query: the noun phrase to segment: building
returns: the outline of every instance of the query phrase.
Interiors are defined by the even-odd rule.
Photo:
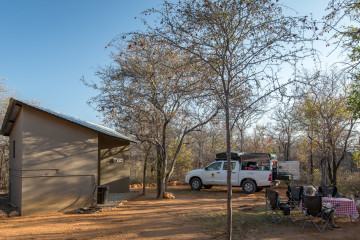
[[[26,215],[58,211],[67,211],[76,209],[80,207],[96,206],[97,186],[109,186],[109,192],[129,192],[130,165],[129,150],[132,139],[106,127],[84,121],[68,116],[22,101],[11,99],[7,111],[0,133],[5,136],[9,136],[10,147],[9,162],[9,202],[17,207],[22,215]]]

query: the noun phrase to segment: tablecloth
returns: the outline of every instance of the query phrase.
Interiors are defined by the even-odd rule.
[[[357,219],[359,216],[359,214],[356,208],[355,202],[349,199],[345,198],[334,198],[322,197],[322,203],[331,203],[334,207],[336,204],[340,204],[340,206],[336,207],[335,210],[335,214],[342,215],[349,215],[352,217],[350,218]]]

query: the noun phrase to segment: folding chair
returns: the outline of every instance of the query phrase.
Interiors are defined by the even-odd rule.
[[[304,211],[303,222],[302,228],[304,228],[308,220],[309,221],[321,232],[325,231],[324,230],[327,225],[332,229],[333,229],[329,221],[334,213],[335,209],[338,205],[336,205],[330,208],[325,207],[322,205],[322,201],[321,196],[310,196],[304,195],[303,198],[302,206]],[[317,223],[314,221],[318,218],[321,218],[321,221]]]
[[[302,186],[288,186],[288,189],[286,193],[288,198],[288,202],[287,203],[288,205],[293,207],[300,211],[301,211],[300,206],[299,208],[300,202],[301,200],[303,195],[303,191],[304,191]]]
[[[291,210],[294,208],[284,203],[281,202],[277,191],[272,190],[267,188],[266,191],[265,195],[266,201],[266,210],[268,214],[267,218],[266,219],[270,217],[272,218],[275,224],[277,224],[281,222],[286,217],[293,223],[294,223],[290,215],[291,215]]]
[[[342,197],[340,193],[338,193],[337,188],[336,186],[320,186],[318,191],[318,195],[324,197],[328,197],[326,196],[331,195],[333,197]]]

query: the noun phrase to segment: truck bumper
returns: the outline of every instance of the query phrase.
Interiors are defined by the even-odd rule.
[[[185,179],[185,183],[189,183],[190,179],[190,175],[186,175]]]

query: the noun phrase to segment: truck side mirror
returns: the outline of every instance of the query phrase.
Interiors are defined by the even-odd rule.
[[[205,170],[208,170],[208,167],[205,167]]]

